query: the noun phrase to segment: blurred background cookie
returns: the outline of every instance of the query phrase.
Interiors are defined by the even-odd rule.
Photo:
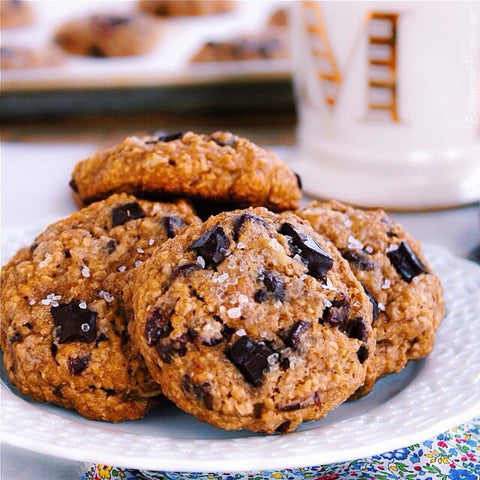
[[[156,44],[159,38],[159,26],[155,20],[145,15],[137,14],[128,15],[124,14],[97,14],[84,18],[73,20],[64,24],[57,29],[54,38],[55,42],[67,52],[78,55],[97,57],[109,57],[137,55],[151,50]]]
[[[223,0],[143,0],[138,2],[139,9],[145,12],[161,16],[196,16],[213,14],[227,12],[235,8],[235,1]]]
[[[2,0],[0,3],[0,28],[6,28],[24,26],[32,23],[34,16],[34,11],[30,3],[22,0]]]
[[[271,30],[255,34],[244,35],[229,39],[208,42],[199,49],[191,58],[191,62],[211,62],[234,61],[265,59],[281,59],[289,57],[289,50],[286,36],[281,32]]]
[[[60,66],[64,61],[64,56],[57,48],[50,46],[43,48],[36,48],[18,47],[2,46],[0,49],[0,61],[1,69],[23,69],[47,67]]]

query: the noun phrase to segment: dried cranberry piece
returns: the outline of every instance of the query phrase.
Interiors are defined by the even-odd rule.
[[[399,275],[406,281],[409,283],[413,280],[413,278],[422,273],[429,273],[425,266],[412,250],[406,242],[402,241],[397,250],[387,252],[387,256]]]
[[[351,321],[345,324],[342,330],[348,337],[360,340],[364,342],[368,341],[368,332],[366,323],[363,317],[356,317]]]
[[[166,342],[159,339],[156,344],[157,351],[162,361],[169,364],[171,363],[174,356],[178,356],[182,357],[186,354],[187,350],[186,345],[191,339],[189,334],[183,334],[177,338]]]
[[[205,264],[215,267],[219,265],[225,258],[230,242],[222,227],[217,225],[205,233],[198,239],[190,245],[189,249],[193,250],[205,260]]]
[[[298,254],[303,262],[308,268],[308,273],[316,279],[320,279],[324,278],[326,274],[333,266],[333,260],[317,242],[313,238],[299,230],[289,223],[283,223],[278,231],[283,235],[289,237],[289,242],[290,248],[293,254]]]
[[[145,337],[147,341],[147,344],[151,346],[157,342],[159,338],[163,338],[167,336],[172,332],[173,328],[171,324],[170,319],[171,314],[166,312],[163,308],[156,307],[149,316],[146,321],[145,328]]]
[[[247,382],[251,384],[255,387],[261,386],[263,382],[264,371],[269,369],[268,357],[275,352],[263,342],[256,342],[250,339],[246,335],[239,338],[226,353],[227,358],[236,366]]]
[[[112,227],[114,227],[122,225],[128,221],[144,218],[145,214],[140,206],[138,202],[131,202],[126,204],[116,207],[112,210]]]
[[[94,341],[96,337],[96,321],[97,313],[87,308],[83,309],[79,307],[79,301],[71,301],[70,303],[62,304],[55,307],[51,307],[51,313],[53,317],[55,326],[59,332],[59,338],[58,342],[61,344],[76,341],[87,343]]]

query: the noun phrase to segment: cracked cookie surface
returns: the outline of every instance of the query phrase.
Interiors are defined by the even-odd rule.
[[[160,247],[139,270],[134,287],[135,328],[133,336],[153,377],[162,387],[162,392],[181,408],[201,420],[226,429],[246,429],[271,433],[292,431],[303,421],[319,419],[348,398],[363,384],[367,368],[373,357],[372,306],[360,285],[336,249],[313,231],[306,222],[289,213],[278,215],[261,208],[221,213],[200,225],[190,226],[174,239]]]
[[[206,203],[220,210],[227,205],[230,209],[248,206],[262,206],[279,211],[298,207],[301,195],[299,180],[289,167],[272,152],[267,151],[244,138],[225,132],[217,132],[207,135],[186,132],[159,137],[128,137],[119,145],[99,151],[76,165],[73,172],[71,185],[83,203],[87,203],[107,196],[113,192],[124,192],[147,198],[161,198],[178,196]]]
[[[94,204],[49,226],[37,237],[32,245],[19,251],[2,270],[1,313],[1,344],[5,368],[13,384],[23,392],[38,401],[52,402],[73,409],[90,419],[115,421],[140,418],[154,402],[152,398],[159,394],[159,386],[152,380],[137,350],[130,341],[128,328],[132,315],[132,309],[124,290],[135,271],[157,246],[179,232],[185,225],[198,220],[188,204],[182,201],[175,204],[153,203],[122,194]]]
[[[314,202],[297,212],[299,216],[309,221],[315,231],[332,241],[349,263],[352,270],[363,286],[373,305],[373,328],[377,344],[375,356],[376,376],[370,375],[366,385],[359,391],[358,395],[366,394],[372,389],[375,379],[392,372],[398,372],[404,368],[408,361],[423,358],[431,352],[435,339],[435,333],[444,317],[443,287],[438,277],[428,264],[421,250],[421,245],[381,210],[365,211],[348,206],[336,201],[322,203]]]

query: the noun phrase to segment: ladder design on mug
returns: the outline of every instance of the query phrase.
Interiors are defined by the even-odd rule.
[[[332,49],[320,7],[317,2],[306,0],[303,3],[306,8],[304,14],[310,10],[313,14],[311,18],[314,22],[307,24],[308,33],[312,35],[311,41],[317,40],[317,45],[312,45],[311,52],[317,62],[317,75],[323,88],[325,101],[331,109],[335,106],[342,81],[342,76],[339,69],[334,55]]]
[[[382,111],[389,112],[391,119],[395,122],[399,122],[399,118],[397,104],[397,22],[399,17],[398,13],[370,12],[369,17],[369,27],[375,22],[389,31],[387,35],[378,36],[371,33],[371,27],[368,38],[369,47],[368,56],[368,109],[371,111]],[[379,68],[385,70],[387,74],[383,75],[381,79],[375,76],[375,73]],[[389,99],[386,101],[379,101],[374,98],[379,93],[383,93],[383,97]],[[378,52],[387,53],[387,55],[378,55]]]

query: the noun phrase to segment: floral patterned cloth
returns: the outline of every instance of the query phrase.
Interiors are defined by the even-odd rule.
[[[94,465],[82,476],[81,480],[238,480],[242,479],[257,480],[298,480],[302,479],[321,480],[351,479],[360,480],[393,480],[397,479],[416,480],[480,480],[480,416],[469,422],[421,443],[364,459],[328,465],[277,471],[263,471],[243,473],[190,473],[168,472],[144,472],[103,465]]]

